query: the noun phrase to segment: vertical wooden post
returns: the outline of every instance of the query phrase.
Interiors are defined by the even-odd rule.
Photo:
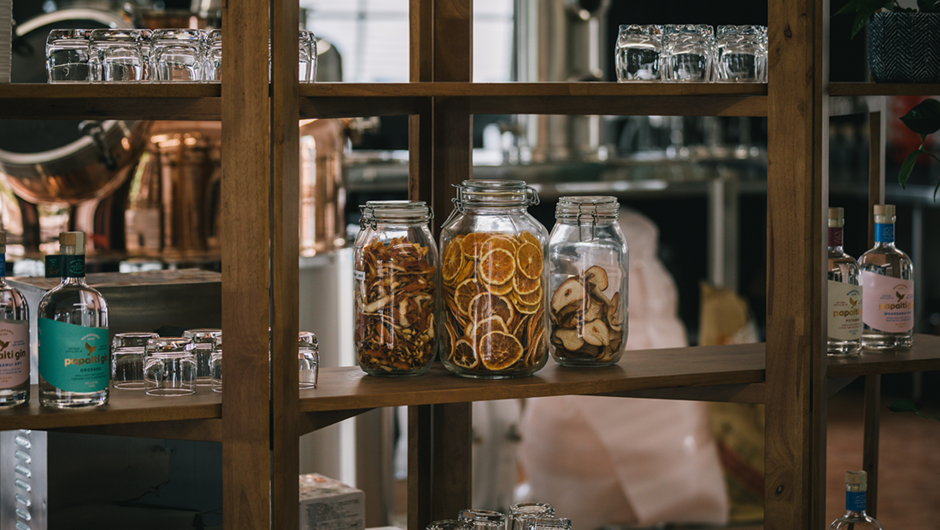
[[[272,339],[271,374],[272,387],[271,400],[272,455],[271,460],[271,519],[274,530],[299,528],[299,432],[298,428],[299,404],[297,349],[299,318],[299,212],[301,196],[299,182],[299,88],[298,84],[299,10],[297,1],[271,0],[272,33],[271,138],[272,149],[271,168],[271,254],[273,266],[271,280]]]
[[[221,88],[223,173],[221,217],[222,259],[222,324],[226,347],[223,361],[226,387],[239,390],[225,394],[223,408],[223,515],[226,528],[253,530],[270,527],[271,496],[270,435],[268,364],[269,289],[270,187],[270,122],[268,85],[268,2],[230,0],[223,5],[223,32],[238,37],[226,40],[226,61]]]
[[[775,397],[766,406],[765,499],[765,529],[819,528],[825,512],[818,502],[825,494],[818,488],[824,483],[825,463],[825,329],[822,288],[825,284],[823,221],[828,198],[824,196],[825,169],[822,164],[828,121],[824,97],[824,19],[828,19],[827,0],[768,1],[769,32],[768,139],[768,262],[775,265],[768,268],[766,381],[767,395]]]

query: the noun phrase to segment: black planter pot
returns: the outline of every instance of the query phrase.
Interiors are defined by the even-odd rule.
[[[880,12],[872,15],[868,27],[870,76],[877,82],[892,83],[940,83],[940,13],[922,13]]]

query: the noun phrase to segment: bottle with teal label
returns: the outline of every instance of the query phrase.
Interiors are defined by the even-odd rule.
[[[0,229],[0,407],[11,407],[28,402],[30,397],[30,352],[29,329],[29,309],[25,298],[21,292],[6,282],[6,263],[5,259],[6,241],[6,232]]]
[[[62,267],[61,283],[46,293],[39,303],[38,316],[39,399],[42,406],[56,408],[75,408],[99,406],[107,403],[109,395],[110,365],[110,345],[108,329],[108,309],[104,297],[85,282],[85,240],[83,232],[62,232],[59,238]]]

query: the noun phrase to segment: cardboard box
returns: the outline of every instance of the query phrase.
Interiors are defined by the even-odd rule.
[[[365,530],[365,500],[363,491],[354,488],[336,480],[315,473],[300,476],[300,530]]]

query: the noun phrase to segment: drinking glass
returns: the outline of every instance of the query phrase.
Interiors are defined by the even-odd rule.
[[[142,63],[142,70],[141,77],[143,81],[147,82],[151,80],[150,71],[151,42],[152,38],[152,30],[148,29],[140,29],[140,43]]]
[[[531,517],[554,515],[554,507],[547,503],[530,502],[528,503],[520,503],[510,506],[510,509],[507,524],[507,530],[526,530],[526,520]]]
[[[203,30],[193,29],[160,29],[153,31],[151,38],[151,77],[154,82],[201,82],[204,63],[204,38],[206,34]]]
[[[571,530],[571,520],[566,518],[561,518],[550,515],[545,515],[541,516],[537,516],[527,517],[525,520],[525,530]]]
[[[222,29],[216,29],[208,32],[207,43],[207,47],[203,78],[207,82],[219,82],[221,78],[222,42]]]
[[[426,527],[426,530],[472,530],[471,525],[466,521],[450,519],[440,520],[432,522]]]
[[[92,80],[102,82],[140,82],[143,78],[143,58],[141,48],[141,31],[134,29],[96,29],[91,32],[89,42],[90,51],[89,59],[91,66]]]
[[[472,530],[505,530],[505,517],[502,513],[490,510],[472,509],[466,509],[460,511],[458,515],[459,520],[467,522],[471,525]]]
[[[83,29],[52,29],[48,35],[45,48],[47,77],[49,83],[78,82],[87,82],[91,80],[89,60],[89,39],[91,31]]]
[[[315,82],[316,78],[317,64],[317,48],[315,35],[310,30],[300,30],[299,55],[299,81],[303,83],[308,82]]]
[[[216,341],[216,342],[209,359],[209,365],[211,377],[211,387],[212,391],[220,393],[222,392],[222,347],[221,334]]]
[[[767,53],[764,37],[765,33],[761,26],[751,25],[722,25],[718,27],[715,49],[715,82],[762,82],[766,79]]]
[[[113,387],[117,389],[132,390],[144,390],[143,361],[146,345],[149,339],[158,337],[157,333],[145,332],[127,332],[115,334],[112,343],[112,371],[111,378]]]
[[[662,32],[660,26],[650,25],[620,25],[619,32],[615,53],[617,78],[619,82],[636,81],[659,81],[661,77],[661,66]]]
[[[196,370],[196,361],[192,351],[193,344],[190,338],[182,337],[158,337],[148,340],[145,352],[144,367],[144,373],[145,393],[154,396],[176,396],[187,395],[195,393]]]
[[[662,80],[672,82],[711,82],[713,59],[713,30],[711,26],[702,24],[688,24],[686,25],[667,25],[663,27]]]
[[[220,341],[222,333],[221,329],[192,329],[184,331],[183,337],[191,339],[193,345],[192,352],[195,358],[197,364],[196,381],[197,386],[211,386],[211,375],[209,363],[209,359],[217,341]]]
[[[318,348],[318,341],[314,333],[306,331],[299,332],[298,349],[299,375],[299,389],[313,389],[317,388],[318,378],[319,353]]]

